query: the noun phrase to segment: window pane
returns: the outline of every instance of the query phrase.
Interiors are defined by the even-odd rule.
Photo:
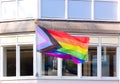
[[[57,66],[58,62],[57,64],[57,58],[45,55],[43,55],[42,58],[42,75],[47,76],[57,76]]]
[[[63,60],[62,65],[62,75],[65,76],[77,76],[77,66],[74,62],[73,64],[73,61],[69,60]]]
[[[35,12],[33,8],[34,8],[33,5],[32,1],[34,0],[21,0],[19,1],[18,2],[18,14],[20,18],[26,18],[24,17],[31,18],[33,17],[33,12]]]
[[[97,76],[97,47],[89,47],[88,52],[88,56],[87,60],[82,66],[82,76]]]
[[[69,0],[68,9],[69,9],[68,12],[69,10],[68,14],[69,18],[78,18],[81,19],[79,18],[84,19],[90,19],[91,15],[91,2],[87,0],[86,1],[84,0]]]
[[[103,1],[95,1],[95,12],[94,16],[95,14],[95,19],[99,19],[110,20],[116,20],[117,18],[117,2],[113,2]]]
[[[10,46],[12,47],[5,47],[4,50],[4,64],[3,66],[4,70],[3,68],[4,74],[4,76],[16,76],[16,47],[14,46]]]
[[[65,9],[65,1],[63,0],[42,0],[42,17],[53,17],[64,18],[64,16],[65,14],[64,15],[65,11],[64,13]]]
[[[102,76],[116,76],[116,47],[104,47],[106,46],[102,47]]]
[[[33,46],[20,46],[20,75],[22,76],[26,76],[33,75]]]
[[[16,17],[16,2],[14,1],[9,1],[7,2],[2,2],[2,19],[11,19]]]

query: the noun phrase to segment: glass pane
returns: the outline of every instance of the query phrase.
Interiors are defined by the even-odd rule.
[[[42,0],[42,17],[53,17],[64,18],[65,14],[64,15],[65,11],[65,1],[63,0]]]
[[[63,60],[62,65],[62,75],[65,76],[77,76],[77,66],[74,62],[73,64],[73,61],[69,60]]]
[[[45,55],[43,55],[42,58],[42,75],[47,76],[57,76],[57,66],[58,62],[57,64],[57,58]]]
[[[102,49],[102,76],[116,76],[116,47],[107,47],[103,46]]]
[[[33,12],[36,12],[33,10],[35,10],[33,6],[34,6],[33,0],[21,0],[19,1],[18,2],[18,14],[20,18],[25,18],[25,17],[29,18],[33,17]]]
[[[15,1],[12,1],[8,2],[2,2],[2,18],[5,19],[9,19],[16,18],[16,2]]]
[[[3,66],[4,76],[16,76],[16,47],[14,46],[10,46],[12,47],[5,47],[4,50],[4,65]]]
[[[89,47],[88,52],[88,57],[86,61],[82,66],[82,76],[97,76],[97,47]]]
[[[20,75],[22,76],[26,76],[33,75],[33,46],[32,45],[30,46],[20,46]]]
[[[105,1],[107,2],[101,1],[95,1],[95,9],[94,7],[95,11],[95,15],[94,13],[95,17],[95,19],[99,19],[110,20],[116,20],[117,18],[117,2],[109,2]]]
[[[69,11],[68,9],[69,12],[68,13],[69,18],[78,18],[81,19],[79,18],[84,19],[90,19],[91,15],[91,2],[90,1],[80,0],[69,0],[68,7]]]

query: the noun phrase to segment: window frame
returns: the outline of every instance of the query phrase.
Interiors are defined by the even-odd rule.
[[[115,77],[102,77],[101,72],[102,72],[101,69],[101,49],[102,45],[108,46],[111,44],[102,44],[102,36],[96,36],[98,37],[98,41],[100,42],[96,43],[90,43],[90,46],[97,47],[97,57],[98,55],[97,59],[98,57],[97,64],[97,74],[99,75],[95,76],[91,77],[92,76],[82,76],[82,65],[80,64],[78,64],[78,73],[80,73],[76,76],[62,76],[62,59],[58,58],[58,67],[57,76],[42,76],[42,63],[39,63],[42,61],[42,57],[41,53],[36,51],[36,40],[33,41],[35,42],[27,43],[18,43],[14,44],[16,43],[8,44],[0,44],[0,64],[1,62],[0,67],[1,67],[0,70],[1,75],[0,73],[1,80],[2,79],[6,80],[11,79],[9,80],[14,79],[35,79],[37,77],[38,79],[42,79],[40,78],[44,79],[48,78],[53,79],[62,79],[60,78],[65,79],[89,79],[87,80],[92,79],[94,80],[95,78],[96,80],[101,79],[108,80],[106,79],[111,80],[113,80],[118,79],[119,73],[118,75],[119,69],[118,70],[119,66],[118,62],[119,63],[120,62],[119,59],[120,57],[118,56],[120,53],[118,52],[120,49],[120,43],[119,43],[115,45],[110,45],[112,46],[116,46],[117,51],[116,52],[116,61],[117,59],[116,64],[117,62],[116,68],[117,76]],[[15,53],[19,53],[19,52],[20,47],[18,46],[23,45],[33,45],[33,74],[35,75],[31,76],[20,76],[20,72],[15,76],[11,77],[4,77],[3,74],[3,67],[2,69],[3,65],[3,48],[6,46],[10,46],[12,45],[16,45],[18,49],[16,50],[17,52]],[[16,63],[17,65],[21,64],[19,62],[19,54],[18,55],[18,63]],[[17,71],[20,71],[19,69],[19,65],[18,67]],[[119,37],[119,42],[120,40],[120,35]],[[33,35],[34,37],[36,36],[34,35]],[[79,34],[78,36],[80,36]]]
[[[84,2],[89,2],[90,4],[90,7],[87,7],[87,11],[88,9],[89,8],[90,8],[90,12],[88,13],[91,15],[87,15],[88,17],[84,17],[86,16],[82,17],[80,14],[79,17],[72,16],[70,15],[70,1],[75,1],[73,0],[68,0],[68,6],[67,4],[68,8],[68,11],[67,9],[68,15],[68,19],[79,19],[90,20],[92,15],[92,0],[74,0],[77,1]],[[71,3],[75,3],[73,2],[71,2]],[[88,3],[87,4],[89,5]],[[81,10],[80,9],[80,11],[81,11]],[[89,17],[89,16],[90,16],[91,17]]]
[[[65,79],[89,79],[87,80],[92,79],[94,80],[95,78],[96,80],[100,79],[103,80],[101,79],[108,80],[113,80],[118,79],[118,75],[117,73],[115,77],[106,77],[102,76],[102,65],[101,67],[102,63],[101,58],[101,53],[102,49],[101,51],[102,45],[109,46],[111,46],[116,47],[117,51],[116,49],[116,61],[117,59],[116,63],[120,63],[119,62],[119,60],[117,58],[119,54],[118,50],[120,50],[120,47],[116,46],[119,45],[117,43],[115,44],[110,45],[112,44],[102,44],[102,37],[105,37],[103,36],[94,36],[98,38],[98,43],[90,43],[90,45],[89,46],[98,48],[97,49],[97,76],[82,76],[82,70],[81,72],[82,68],[82,64],[78,64],[77,67],[78,71],[77,69],[78,75],[76,76],[62,76],[62,60],[64,59],[58,58],[58,70],[59,68],[57,76],[42,76],[42,75],[40,71],[38,73],[39,76],[38,77],[40,80],[41,76],[43,79],[47,77],[51,79],[62,79],[60,78]],[[38,66],[39,68],[37,69],[41,69],[42,66],[40,65],[42,65],[39,61],[43,60],[41,59],[41,55],[42,56],[40,52],[38,58],[39,56],[38,64],[39,62]],[[119,65],[117,64],[116,67],[116,71],[118,74],[119,68],[118,70]],[[78,35],[76,36],[80,36],[82,35]],[[112,36],[107,35],[110,37]],[[119,39],[120,41],[120,38]]]
[[[63,13],[64,15],[63,16],[61,15],[61,16],[59,15],[59,16],[54,16],[52,15],[52,16],[44,16],[42,11],[44,11],[45,9],[43,9],[44,6],[43,6],[43,4],[42,4],[44,0],[40,0],[41,9],[40,10],[41,11],[41,14],[40,14],[41,16],[40,16],[41,18],[49,18],[50,19],[50,18],[54,18],[55,19],[55,18],[58,18],[58,19],[64,19],[65,18],[65,10],[66,10],[66,7],[65,7],[66,5],[65,5],[66,3],[65,3],[65,0],[63,0],[64,1],[64,13]],[[54,12],[56,12],[54,11]],[[59,0],[58,0],[59,1]],[[53,17],[52,16],[53,16]],[[60,17],[59,16],[60,16]]]
[[[68,6],[69,0],[65,0],[65,14],[64,18],[52,18],[42,17],[41,14],[41,7],[42,9],[41,5],[39,11],[40,12],[39,17],[39,19],[59,19],[66,20],[64,19],[69,20],[83,20],[96,21],[120,21],[120,10],[119,12],[120,8],[120,1],[118,0],[86,0],[87,1],[91,1],[91,15],[89,19],[73,18],[69,18],[68,13],[69,15],[69,10],[68,12],[69,8]],[[116,14],[117,14],[115,19],[95,19],[94,16],[95,18],[94,13],[94,7],[95,7],[94,3],[95,1],[99,1],[112,2],[116,2],[118,6],[116,10]],[[42,0],[39,1],[40,4],[39,5],[43,4],[41,2]],[[83,1],[85,0],[83,0],[81,0]]]
[[[15,4],[16,8],[14,9],[16,9],[15,12],[16,13],[14,17],[15,18],[10,18],[6,19],[8,18],[3,18],[2,15],[2,11],[0,11],[0,21],[4,21],[15,20],[19,20],[28,19],[39,18],[38,15],[38,8],[37,10],[39,3],[38,5],[38,0],[31,0],[35,2],[31,4],[35,4],[32,6],[34,8],[34,12],[32,12],[32,16],[27,16],[25,15],[21,17],[21,15],[19,15],[19,9],[18,11],[19,5],[19,3],[18,2],[23,0],[0,0],[0,10],[2,10],[2,2],[12,2],[10,1],[15,2]]]
[[[112,21],[118,20],[118,13],[117,12],[118,12],[116,8],[116,12],[115,14],[117,14],[112,17],[107,17],[105,18],[100,15],[98,15],[96,14],[97,17],[95,17],[95,4],[96,2],[101,3],[102,1],[102,3],[106,2],[105,5],[107,2],[111,4],[111,3],[117,5],[114,7],[118,8],[118,4],[119,5],[117,1],[115,1],[109,0],[111,1],[107,0],[94,0],[94,20],[106,20],[110,21],[114,20]],[[96,6],[97,6],[97,5],[96,4]],[[108,6],[109,6],[109,5],[108,4]],[[115,18],[115,16],[116,16],[116,17]]]
[[[1,62],[0,67],[0,74],[1,80],[4,79],[5,80],[12,79],[10,80],[15,79],[31,79],[35,78],[37,72],[36,63],[37,65],[36,60],[36,44],[35,39],[33,41],[29,42],[18,42],[18,37],[22,36],[26,36],[27,35],[28,37],[31,36],[35,38],[35,35],[36,34],[31,33],[27,34],[24,34],[12,35],[4,36],[0,36],[0,38],[3,37],[7,37],[12,36],[16,38],[16,43],[10,43],[6,44],[2,43],[4,44],[0,43],[0,59],[1,57],[0,61],[1,59],[0,64]],[[21,76],[20,73],[20,46],[27,46],[25,45],[30,45],[31,46],[32,44],[33,52],[33,57],[32,55],[33,59],[33,75],[28,76],[30,75],[27,76],[25,75],[26,76]],[[16,75],[14,76],[4,76],[4,72],[3,74],[4,68],[3,67],[4,63],[4,59],[3,56],[4,58],[3,52],[4,54],[4,47],[8,47],[9,46],[15,46],[16,48]]]

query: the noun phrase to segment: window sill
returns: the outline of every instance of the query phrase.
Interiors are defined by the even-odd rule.
[[[70,76],[72,77],[68,76],[61,76],[63,77],[55,76],[42,76],[38,77],[32,76],[25,76],[17,77],[13,76],[15,77],[2,77],[1,76],[0,81],[13,81],[26,80],[74,80],[78,81],[76,80],[83,81],[117,81],[120,79],[116,77],[100,77],[102,78],[96,77],[84,77]]]

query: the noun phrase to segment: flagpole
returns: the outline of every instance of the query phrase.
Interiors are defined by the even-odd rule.
[[[34,60],[34,67],[35,71],[34,72],[34,76],[37,77],[41,76],[41,72],[42,72],[41,67],[42,63],[41,65],[41,57],[42,59],[41,54],[39,51],[38,53],[36,47],[37,49],[36,45],[37,47],[37,39],[36,28],[38,25],[38,21],[36,20],[34,20],[35,28],[35,36],[34,49],[35,49],[34,54],[35,55]],[[37,64],[38,63],[40,64]]]

